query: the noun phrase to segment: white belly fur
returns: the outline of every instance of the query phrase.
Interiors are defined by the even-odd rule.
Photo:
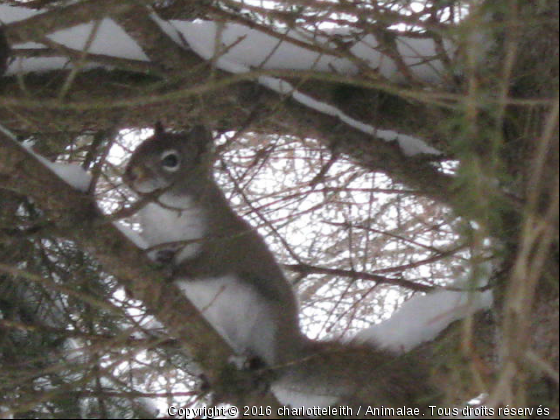
[[[270,365],[274,364],[274,351],[273,347],[275,331],[274,323],[270,316],[271,310],[267,307],[267,303],[249,287],[243,284],[233,275],[195,281],[189,280],[176,280],[176,284],[212,325],[232,347],[239,354],[249,356],[258,356]]]
[[[258,356],[270,365],[274,363],[274,346],[275,324],[271,317],[272,310],[267,307],[267,302],[250,287],[246,286],[233,275],[197,280],[177,280],[175,283],[238,354],[249,356]],[[179,210],[166,208],[156,203],[149,203],[140,212],[143,229],[142,235],[150,247],[180,241],[198,240],[204,237],[207,222],[202,210],[189,198],[179,200],[163,195],[160,199],[167,206],[183,209]],[[175,264],[195,255],[200,247],[200,243],[192,243],[183,247],[175,258]]]
[[[140,211],[141,223],[143,229],[142,236],[148,243],[150,247],[163,244],[181,241],[194,241],[202,239],[206,229],[206,221],[202,211],[189,200],[179,203],[171,203],[184,210],[178,210],[165,208],[155,203],[149,203]],[[179,252],[174,262],[178,263],[186,258],[194,256],[200,247],[200,243],[193,242],[184,246]]]

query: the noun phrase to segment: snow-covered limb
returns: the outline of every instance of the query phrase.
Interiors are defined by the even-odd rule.
[[[22,146],[45,166],[46,166],[60,178],[75,189],[83,192],[87,192],[91,183],[91,175],[84,171],[81,167],[77,165],[53,162],[34,152],[31,148],[31,143],[26,143]]]
[[[273,36],[237,23],[218,23],[211,21],[186,21],[176,20],[164,21],[153,13],[152,17],[174,41],[184,46],[184,39],[193,51],[205,58],[215,53],[229,62],[237,63],[247,68],[305,70],[311,70],[351,75],[359,73],[357,62],[368,67],[384,78],[394,81],[403,81],[404,77],[393,60],[379,50],[381,46],[373,34],[361,34],[353,28],[335,28],[321,31],[321,35],[311,39],[295,28]],[[429,83],[439,83],[445,68],[438,56],[435,42],[428,38],[415,38],[403,36],[397,38],[397,49],[411,73],[419,80]],[[95,39],[88,52],[130,59],[149,61],[140,46],[112,19],[106,17],[101,23]],[[94,24],[90,22],[51,33],[48,38],[69,48],[82,50]],[[25,8],[0,4],[0,21],[5,25],[35,16],[41,12]],[[22,59],[20,64],[13,63],[10,69],[11,73],[56,69],[61,68],[55,63],[44,62],[42,67],[34,65],[32,59]],[[348,57],[331,54],[337,48],[329,38],[353,45],[349,48]],[[39,43],[26,43],[12,46],[17,49],[46,47]],[[452,56],[454,48],[450,42],[445,42],[446,52]],[[289,40],[300,41],[295,43]]]
[[[91,175],[84,171],[80,166],[76,165],[52,162],[33,151],[31,142],[18,143],[15,135],[9,130],[4,127],[0,124],[0,131],[13,141],[14,143],[23,148],[32,155],[64,181],[75,189],[83,192],[87,192],[91,183]]]
[[[280,70],[284,69],[335,72],[339,74],[355,75],[358,71],[357,62],[389,80],[398,81],[404,77],[393,60],[381,52],[377,41],[372,34],[361,35],[351,28],[336,28],[310,40],[297,30],[293,29],[276,37],[239,24],[220,24],[210,21],[165,21],[152,13],[152,18],[171,39],[183,47],[193,51],[206,60],[212,60],[219,69],[236,74],[251,72],[254,68]],[[419,154],[439,155],[439,151],[428,145],[420,139],[391,130],[381,129],[357,120],[331,104],[318,100],[298,90],[291,84],[281,79],[268,76],[259,76],[258,83],[284,96],[289,96],[301,104],[321,113],[332,116],[357,130],[385,141],[397,141],[403,154],[410,157]],[[444,64],[437,57],[434,40],[399,37],[396,41],[400,55],[414,77],[427,83],[440,82]],[[145,62],[149,60],[138,44],[112,19],[104,18],[96,30],[95,38],[88,49],[88,53]],[[38,57],[28,58],[18,57],[8,68],[8,74],[60,69],[72,64],[69,59],[60,57]],[[94,23],[90,22],[55,32],[47,36],[50,40],[75,51],[83,50],[89,37],[94,29]],[[0,5],[0,14],[4,22],[16,21],[31,15],[12,6]],[[329,54],[334,49],[329,36],[344,40],[352,44],[347,57]],[[17,50],[44,48],[42,44],[26,43],[12,46]],[[96,64],[88,63],[84,68],[93,68]],[[445,45],[450,53],[453,48],[449,45]],[[309,41],[309,49],[302,45]],[[296,45],[289,39],[299,41]],[[317,51],[318,46],[326,52]]]
[[[77,190],[84,192],[88,192],[91,182],[91,175],[77,165],[53,162],[36,153],[32,150],[33,142],[24,142],[21,146],[46,166],[60,178],[68,184]],[[113,222],[113,226],[120,230],[125,236],[141,249],[145,249],[148,247],[146,241],[136,232],[119,222]],[[5,128],[0,123],[0,130],[9,137],[17,144],[17,141],[13,133]]]
[[[350,75],[358,74],[359,70],[356,61],[374,70],[380,75],[392,81],[404,81],[404,75],[400,73],[394,61],[380,51],[380,44],[372,34],[361,34],[353,28],[334,28],[328,31],[323,30],[320,35],[311,40],[297,29],[291,29],[273,36],[237,23],[218,23],[211,21],[198,21],[192,22],[172,20],[168,23],[185,39],[193,50],[203,57],[210,53],[218,55],[228,61],[238,63],[250,68],[302,70],[311,70]],[[440,82],[443,71],[443,64],[437,57],[434,41],[428,39],[412,38],[403,36],[397,39],[397,48],[405,63],[416,78],[428,83]],[[349,58],[332,54],[337,48],[329,38],[336,39],[352,45],[349,49]],[[445,44],[451,53],[452,49],[451,44]],[[170,33],[169,26],[163,30]],[[289,40],[301,41],[296,44]],[[306,42],[310,48],[303,47]]]
[[[2,4],[0,7],[0,22],[5,25],[10,23],[19,21],[24,20],[42,13],[42,11],[25,7],[19,7],[10,5]]]
[[[137,246],[142,249],[147,249],[149,244],[145,241],[139,233],[131,229],[122,223],[118,222],[113,222],[113,226],[117,228],[120,231],[130,240]]]
[[[472,290],[472,286],[466,281],[462,280],[457,282],[456,286],[463,287],[465,291],[439,290],[423,295],[413,297],[406,302],[388,319],[359,332],[353,340],[368,343],[397,352],[406,352],[425,342],[433,340],[446,328],[453,322],[464,318],[480,310],[489,309],[493,302],[492,290],[478,291]]]

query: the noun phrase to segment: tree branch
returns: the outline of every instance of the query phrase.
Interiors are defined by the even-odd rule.
[[[308,274],[322,274],[339,277],[346,277],[355,280],[361,279],[364,280],[371,280],[381,284],[390,284],[416,291],[427,292],[434,290],[436,287],[413,282],[405,279],[388,277],[365,272],[360,272],[352,270],[337,269],[315,266],[308,264],[286,264],[282,266],[294,272],[307,275]]]
[[[182,74],[178,81],[177,77],[157,86],[138,86],[134,89],[114,89],[115,83],[121,83],[110,74],[88,74],[73,81],[74,88],[65,102],[53,100],[60,88],[49,76],[48,90],[44,81],[37,82],[37,90],[30,83],[26,91],[43,92],[41,96],[31,100],[19,89],[15,80],[5,88],[0,103],[12,113],[24,114],[28,117],[25,121],[39,121],[43,124],[70,125],[82,124],[78,131],[87,123],[89,129],[104,129],[115,112],[123,113],[122,125],[146,126],[146,114],[153,121],[160,119],[170,126],[182,127],[187,124],[202,121],[222,131],[238,129],[243,121],[256,112],[254,128],[262,132],[294,135],[315,138],[337,153],[345,154],[358,164],[370,170],[385,173],[393,179],[416,189],[425,196],[459,210],[463,208],[461,193],[454,184],[454,178],[441,172],[433,164],[434,156],[405,156],[396,141],[390,141],[365,133],[334,116],[317,111],[296,101],[291,94],[281,95],[253,82],[266,72],[258,70],[242,74],[229,75],[219,70],[209,72],[207,62],[189,50],[175,45],[148,15],[144,7],[124,4],[105,13],[116,16],[120,23],[144,48],[154,64],[168,70],[168,75]],[[316,101],[333,106],[359,122],[367,123],[378,129],[390,129],[400,134],[412,135],[447,153],[451,150],[450,132],[440,128],[439,122],[453,117],[453,111],[404,98],[383,91],[397,88],[386,84],[375,90],[353,85],[351,77],[346,84],[335,78],[332,82],[315,79],[311,72],[303,78],[298,77],[297,90]],[[19,33],[21,28],[33,28],[33,21],[42,28],[37,32],[21,35],[21,40],[35,40],[54,29],[50,12],[8,26],[8,33]],[[516,212],[507,207],[505,220],[517,220]],[[79,9],[78,18],[74,18],[73,25],[85,18],[85,10]],[[13,128],[23,120],[12,118],[5,124]],[[496,187],[495,194],[501,198],[502,192]],[[70,13],[65,9],[57,9],[57,13]],[[0,121],[5,118],[0,109]],[[91,1],[79,5],[89,5]]]
[[[223,339],[211,326],[175,285],[169,282],[164,274],[155,269],[143,251],[139,249],[115,227],[106,221],[94,202],[93,197],[75,190],[59,178],[22,147],[0,132],[0,187],[20,192],[32,198],[47,215],[65,237],[74,241],[83,249],[94,255],[107,271],[113,274],[119,282],[129,290],[135,298],[143,302],[145,306],[166,328],[171,336],[175,337],[182,348],[201,365],[211,385],[221,386],[224,370],[232,371],[227,361],[233,353]],[[277,405],[273,396],[269,394],[264,397],[263,404]]]

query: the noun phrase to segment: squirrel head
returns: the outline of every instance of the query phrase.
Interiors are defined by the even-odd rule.
[[[126,168],[123,180],[135,191],[142,194],[146,194],[173,187],[174,185],[188,183],[209,175],[211,171],[211,157],[212,136],[210,130],[201,125],[194,126],[190,131],[177,133],[166,132],[159,121],[155,126],[155,131],[153,136],[143,142],[134,152]]]

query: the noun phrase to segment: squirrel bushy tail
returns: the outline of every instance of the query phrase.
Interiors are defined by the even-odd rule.
[[[399,354],[375,348],[367,344],[342,343],[338,342],[319,342],[309,340],[305,347],[304,355],[298,359],[286,364],[272,388],[281,403],[299,407],[342,405],[353,408],[353,416],[357,415],[359,409],[364,416],[366,408],[418,408],[420,414],[427,412],[428,406],[436,404],[439,398],[435,387],[431,384],[429,372],[424,363],[413,354]]]

